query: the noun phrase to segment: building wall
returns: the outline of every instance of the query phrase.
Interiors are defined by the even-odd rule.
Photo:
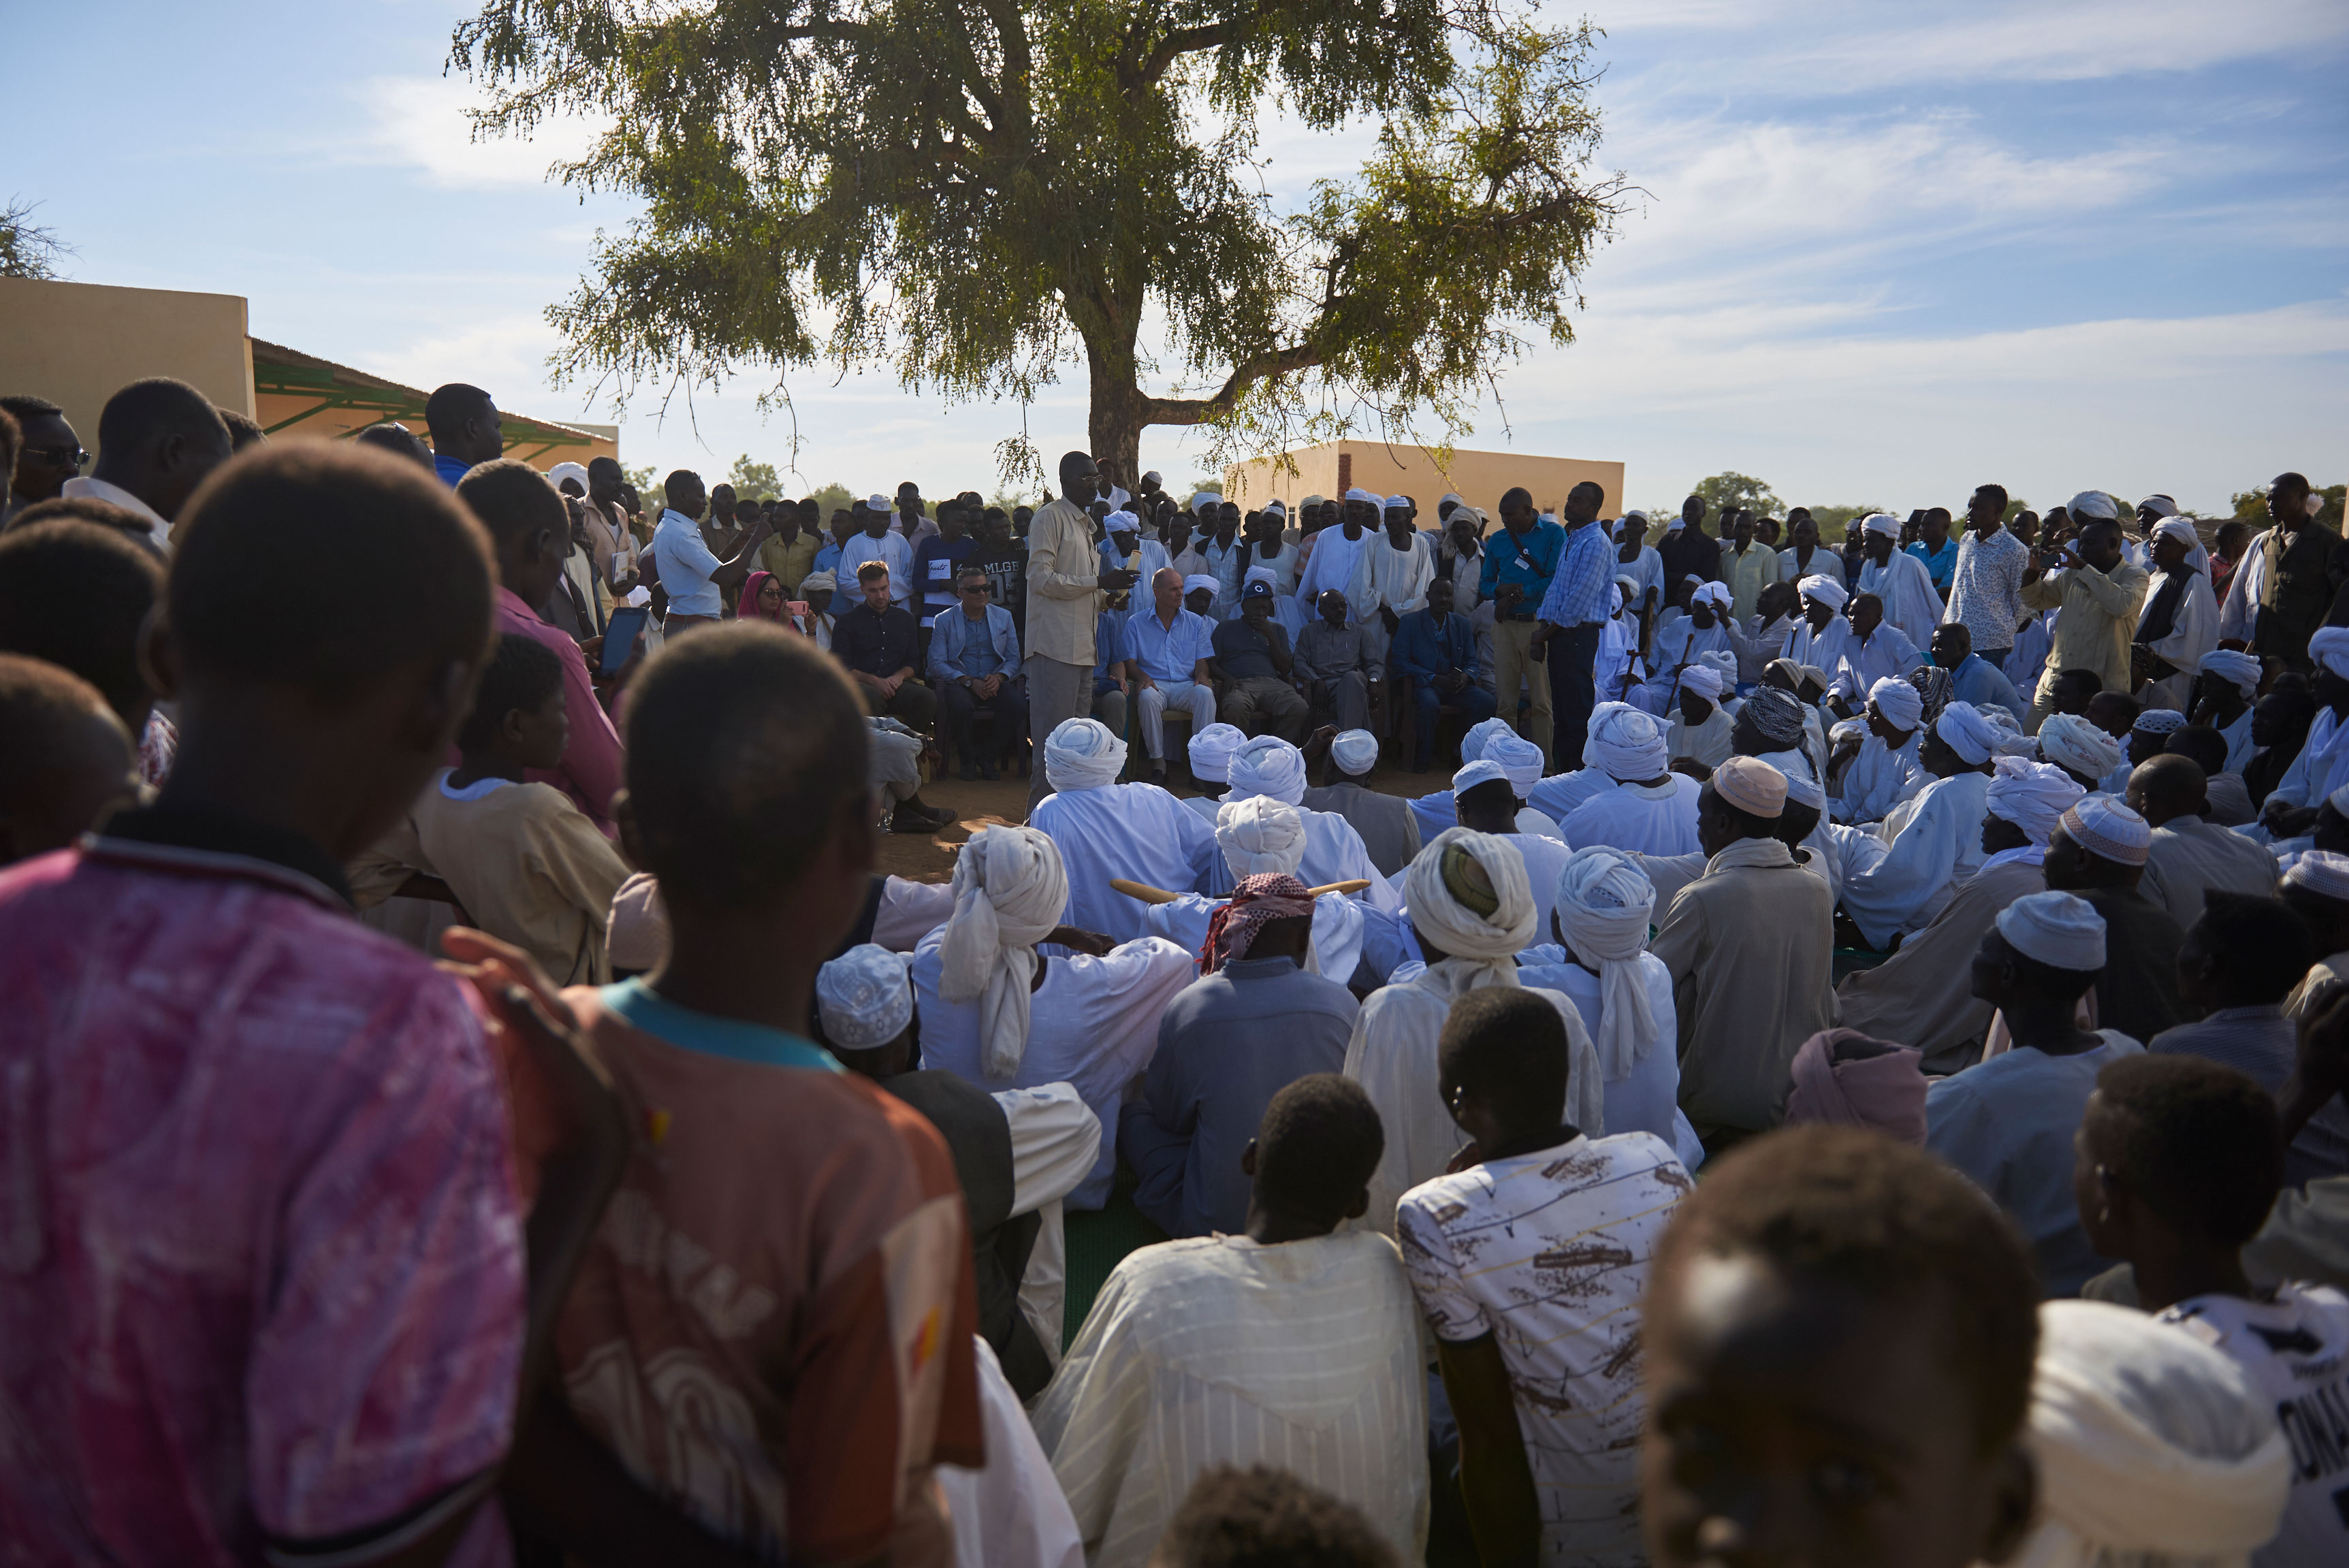
[[[1445,493],[1457,494],[1497,521],[1498,500],[1508,489],[1521,485],[1532,491],[1537,509],[1558,513],[1574,484],[1588,479],[1603,490],[1602,515],[1618,515],[1624,507],[1625,466],[1619,462],[1455,449],[1443,460],[1429,448],[1349,440],[1294,450],[1285,457],[1298,470],[1291,476],[1279,458],[1260,459],[1226,469],[1224,494],[1245,510],[1257,509],[1276,496],[1293,507],[1306,494],[1337,497],[1354,486],[1384,495],[1407,494],[1418,504],[1421,527],[1433,527],[1436,501]]]
[[[99,415],[108,397],[130,381],[152,376],[171,376],[196,387],[219,406],[254,416],[246,300],[240,296],[0,277],[0,393],[38,395],[60,405],[84,446],[96,452]]]

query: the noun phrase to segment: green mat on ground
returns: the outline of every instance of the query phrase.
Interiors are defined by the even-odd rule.
[[[1169,1240],[1164,1232],[1133,1206],[1131,1179],[1121,1166],[1119,1181],[1107,1205],[1099,1212],[1068,1212],[1064,1216],[1066,1284],[1064,1312],[1064,1349],[1072,1343],[1103,1283],[1121,1260],[1140,1248]]]

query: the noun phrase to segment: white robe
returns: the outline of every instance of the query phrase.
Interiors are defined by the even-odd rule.
[[[2192,572],[2174,613],[2168,634],[2147,645],[2151,652],[2175,667],[2175,674],[2148,684],[2147,699],[2152,706],[2165,706],[2183,711],[2202,656],[2216,647],[2219,638],[2217,602],[2205,572]],[[2148,610],[2169,579],[2166,573],[2154,578],[2147,588],[2145,603]],[[2144,612],[2140,611],[2139,626],[2143,624]]]
[[[2300,753],[2269,797],[2299,809],[2323,803],[2333,791],[2349,783],[2349,730],[2330,707],[2319,708]]]
[[[1604,1100],[1610,1137],[1643,1130],[1667,1141],[1686,1169],[1693,1172],[1702,1164],[1706,1152],[1685,1115],[1678,1109],[1677,1021],[1671,975],[1652,954],[1640,954],[1640,975],[1658,1035],[1623,1077],[1606,1080]],[[1549,945],[1538,955],[1531,949],[1519,955],[1521,984],[1557,991],[1569,997],[1595,1037],[1604,1015],[1600,976],[1567,959],[1562,946]]]
[[[1358,879],[1368,880],[1371,885],[1360,895],[1374,907],[1392,913],[1402,905],[1373,863],[1357,829],[1340,814],[1315,810],[1298,806],[1303,822],[1306,844],[1296,875],[1309,887]],[[1236,880],[1218,849],[1200,888],[1219,897],[1230,894]]]
[[[2053,646],[2053,621],[2058,611],[2054,609],[2028,616],[2018,630],[2013,647],[2002,668],[2019,694],[2028,695],[2034,692]]]
[[[2253,713],[2249,706],[2235,721],[2219,731],[2228,748],[2223,771],[2240,775],[2247,764],[2261,749],[2251,736]]]
[[[1655,716],[1664,717],[1678,696],[1678,671],[1707,652],[1721,652],[1735,656],[1738,648],[1726,624],[1717,619],[1713,626],[1699,630],[1692,618],[1684,617],[1659,630],[1652,642],[1647,665],[1649,678],[1631,700]]]
[[[1568,842],[1572,850],[1598,847],[1662,855],[1692,854],[1700,849],[1697,834],[1697,804],[1703,786],[1683,774],[1671,774],[1661,786],[1619,784],[1588,800],[1570,815],[1564,825]]]
[[[1829,801],[1831,820],[1839,822],[1866,822],[1882,820],[1902,801],[1919,793],[1930,779],[1918,759],[1922,728],[1912,733],[1907,744],[1895,752],[1872,732],[1867,734],[1859,752],[1839,779],[1837,796]]]
[[[1350,602],[1356,605],[1359,619],[1383,606],[1399,616],[1424,607],[1428,586],[1433,581],[1434,552],[1429,534],[1414,533],[1409,550],[1394,550],[1391,538],[1382,531],[1361,551],[1348,591]]]
[[[1055,1082],[1030,1088],[998,1090],[991,1096],[1004,1110],[1010,1133],[1014,1174],[1013,1217],[1035,1212],[1041,1216],[1039,1232],[1019,1284],[1018,1301],[1050,1362],[1057,1366],[1064,1339],[1065,1263],[1064,1202],[1077,1186],[1092,1173],[1105,1139],[1101,1124],[1073,1083]]]
[[[1108,887],[1109,879],[1121,878],[1174,892],[1195,891],[1225,865],[1210,826],[1164,789],[1146,783],[1128,783],[1051,793],[1030,812],[1030,825],[1051,837],[1061,855],[1070,888],[1065,923],[1122,942],[1148,934],[1143,904]]]
[[[1359,623],[1371,607],[1351,598],[1355,570],[1363,549],[1375,542],[1383,545],[1382,536],[1367,530],[1361,539],[1348,540],[1343,524],[1325,528],[1314,536],[1312,548],[1299,576],[1295,599],[1299,614],[1309,620],[1319,618],[1318,600],[1320,593],[1333,589],[1348,594],[1350,606],[1349,624]]]
[[[1558,875],[1572,852],[1562,840],[1540,834],[1527,834],[1522,830],[1506,836],[1506,841],[1517,850],[1526,867],[1530,889],[1537,906],[1537,940],[1549,940],[1553,928],[1553,916]]]
[[[1716,703],[1709,716],[1701,724],[1690,727],[1677,706],[1673,708],[1665,737],[1669,753],[1673,759],[1689,758],[1709,768],[1717,767],[1732,754],[1734,716],[1725,706]]]
[[[1583,768],[1541,779],[1531,789],[1527,802],[1562,826],[1582,803],[1615,787],[1616,780],[1597,768]],[[1423,832],[1423,842],[1431,841],[1433,835]]]
[[[1845,909],[1874,948],[1884,950],[1894,936],[1921,930],[1951,897],[1957,884],[1973,874],[1984,859],[1981,842],[1989,779],[1982,773],[1966,772],[1930,781],[1916,798],[1914,810],[1889,843],[1881,859],[1862,867],[1847,861],[1840,897]]]
[[[1930,570],[1921,560],[1896,548],[1882,568],[1870,562],[1861,567],[1857,593],[1876,594],[1882,602],[1885,622],[1899,628],[1915,648],[1927,647],[1944,611],[1944,603],[1932,583]]]
[[[1853,632],[1847,621],[1838,620],[1820,639],[1811,662],[1828,676],[1830,694],[1840,692],[1854,702],[1863,701],[1877,680],[1888,677],[1901,677],[1928,662],[1919,647],[1888,619],[1863,641]]]
[[[1004,1377],[993,1350],[983,1338],[975,1337],[986,1464],[975,1470],[946,1463],[934,1471],[947,1502],[954,1534],[956,1568],[990,1568],[1012,1563],[1033,1568],[1084,1568],[1083,1545],[1070,1508],[1019,1399]]]
[[[1597,700],[1619,702],[1627,686],[1630,684],[1636,661],[1637,625],[1619,614],[1603,624],[1593,665]]]

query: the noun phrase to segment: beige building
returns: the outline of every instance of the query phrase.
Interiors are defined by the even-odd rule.
[[[1558,514],[1572,486],[1588,479],[1604,490],[1601,515],[1615,516],[1624,508],[1624,464],[1617,462],[1458,449],[1446,449],[1344,439],[1226,468],[1224,495],[1245,510],[1257,510],[1276,497],[1293,508],[1307,494],[1335,498],[1356,487],[1383,495],[1408,494],[1419,508],[1419,527],[1433,527],[1436,501],[1446,493],[1455,494],[1491,515],[1496,527],[1499,499],[1508,490],[1521,485],[1532,492],[1537,510]]]
[[[0,393],[37,395],[58,404],[86,447],[96,449],[100,411],[112,393],[132,379],[166,375],[193,385],[219,406],[254,418],[274,438],[340,438],[385,419],[398,419],[422,436],[426,392],[249,336],[247,302],[241,296],[0,277]],[[501,408],[507,453],[543,469],[560,461],[617,455],[617,427],[547,421]]]

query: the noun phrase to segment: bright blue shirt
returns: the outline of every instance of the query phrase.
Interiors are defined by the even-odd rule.
[[[436,474],[453,490],[470,470],[471,466],[450,457],[434,453],[433,462]]]
[[[1615,583],[1616,552],[1603,528],[1595,521],[1567,531],[1565,550],[1538,610],[1538,618],[1560,628],[1573,628],[1585,624],[1602,624],[1610,617],[1616,603]]]
[[[1971,655],[1951,672],[1952,697],[1978,707],[1989,703],[2003,707],[2019,720],[2026,717],[2030,707],[1999,667],[1977,655]]]
[[[1533,619],[1546,597],[1567,542],[1565,531],[1558,524],[1539,521],[1521,539],[1505,527],[1495,529],[1485,538],[1479,592],[1484,600],[1494,600],[1498,586],[1516,583],[1526,590],[1514,609],[1503,615],[1503,619]]]
[[[1919,559],[1927,564],[1930,578],[1937,589],[1948,590],[1951,584],[1959,550],[1959,541],[1954,533],[1945,540],[1943,547],[1938,552],[1930,551],[1921,540],[1904,546],[1904,552]]]
[[[1211,656],[1215,622],[1185,609],[1177,608],[1172,626],[1161,624],[1154,607],[1135,611],[1127,616],[1120,644],[1122,655],[1136,663],[1154,682],[1183,683],[1192,681],[1198,661]]]

